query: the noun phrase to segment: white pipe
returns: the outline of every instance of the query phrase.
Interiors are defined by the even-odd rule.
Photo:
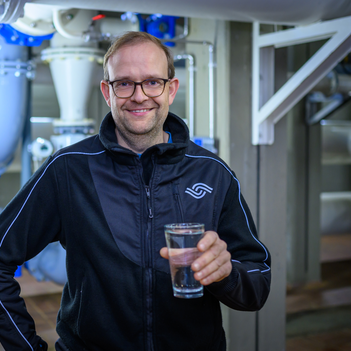
[[[209,136],[212,140],[214,137],[214,71],[213,52],[214,50],[213,45],[210,44],[209,47]]]
[[[162,41],[173,42],[182,42],[186,44],[199,44],[206,45],[208,46],[209,54],[209,61],[208,65],[209,69],[209,121],[209,137],[213,139],[214,137],[214,108],[215,110],[214,103],[214,65],[215,67],[213,56],[214,49],[214,45],[211,43],[207,41],[184,40],[164,39],[162,39]]]
[[[213,56],[214,48],[213,44],[207,41],[198,41],[186,40],[185,43],[194,44],[201,44],[206,45],[208,46],[209,54],[208,70],[209,78],[209,136],[212,140],[214,137],[214,61]]]
[[[62,22],[61,16],[60,9],[54,9],[53,12],[53,23],[58,33],[62,35],[64,37],[68,39],[82,39],[83,35],[83,33],[76,34],[72,34],[68,31],[65,28]]]
[[[189,117],[189,134],[191,139],[194,135],[194,122],[195,110],[194,105],[195,107],[194,100],[195,96],[194,91],[195,91],[194,86],[194,58],[192,55],[188,54],[183,54],[181,55],[176,55],[174,59],[176,60],[180,60],[184,59],[188,60],[189,82],[189,86],[188,90],[189,94],[189,103],[188,101],[189,109],[188,115]]]
[[[21,32],[27,34],[31,36],[42,36],[51,34],[55,32],[55,28],[53,26],[52,19],[53,15],[53,11],[52,7],[45,5],[26,3],[24,10],[24,16],[19,18],[16,22],[11,24],[12,27]]]

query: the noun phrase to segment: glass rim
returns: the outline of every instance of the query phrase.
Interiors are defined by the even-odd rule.
[[[205,228],[204,227],[206,226],[202,223],[170,223],[172,224],[168,224],[164,225],[164,228],[167,229],[191,229],[201,227]]]

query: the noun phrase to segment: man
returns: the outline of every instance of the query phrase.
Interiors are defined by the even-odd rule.
[[[182,120],[168,111],[176,95],[179,83],[175,77],[172,56],[159,40],[143,32],[130,32],[117,39],[106,54],[104,65],[104,79],[101,83],[101,90],[111,111],[102,122],[99,134],[62,150],[51,156],[0,215],[0,340],[6,350],[46,350],[46,344],[35,332],[33,322],[20,298],[18,285],[12,278],[16,267],[40,252],[48,243],[59,240],[67,252],[67,269],[68,281],[64,288],[57,324],[57,331],[60,337],[56,346],[57,350],[97,350],[147,350],[154,351],[193,350],[224,351],[226,347],[219,302],[239,310],[253,311],[261,308],[267,299],[270,285],[270,258],[267,248],[257,239],[256,230],[250,212],[240,192],[240,185],[234,174],[220,158],[189,141],[188,130]],[[163,229],[164,225],[176,222],[199,222],[205,224],[206,232],[198,247],[203,253],[192,265],[196,277],[205,287],[204,297],[188,300],[173,297],[168,258]],[[197,196],[199,182],[207,189]]]

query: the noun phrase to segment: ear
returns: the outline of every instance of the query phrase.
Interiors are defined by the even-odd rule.
[[[179,87],[179,82],[178,78],[174,78],[170,80],[169,85],[169,105],[171,105],[172,104],[174,100]]]
[[[104,80],[103,79],[100,83],[100,88],[106,102],[109,107],[111,107],[110,96],[110,91],[108,82]]]

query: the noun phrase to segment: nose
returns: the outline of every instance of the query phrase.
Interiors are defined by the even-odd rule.
[[[134,94],[132,95],[130,99],[133,101],[138,102],[136,103],[141,103],[148,99],[148,98],[144,93],[142,89],[141,85],[136,85],[135,88]]]

